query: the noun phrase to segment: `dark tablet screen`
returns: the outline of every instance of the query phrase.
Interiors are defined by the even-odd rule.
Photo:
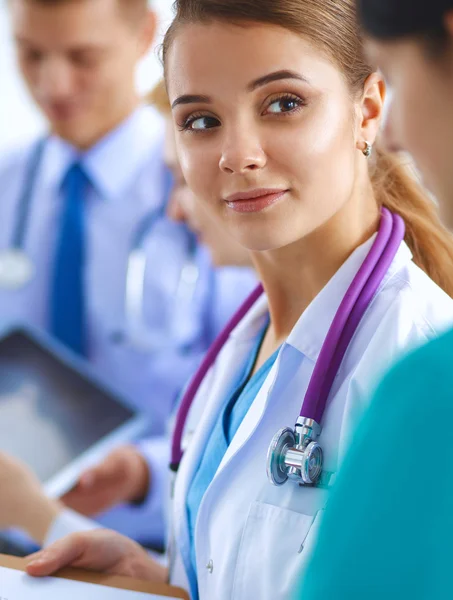
[[[81,454],[101,439],[126,422],[133,416],[133,412],[72,367],[68,366],[48,349],[23,332],[14,332],[0,341],[0,450],[17,457],[28,464],[34,471],[42,482],[46,482]]]

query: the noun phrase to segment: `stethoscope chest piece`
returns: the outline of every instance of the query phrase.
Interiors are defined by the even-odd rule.
[[[323,463],[323,454],[321,446],[313,439],[320,434],[320,427],[316,422],[307,419],[303,424],[302,419],[298,419],[295,430],[285,428],[276,433],[268,449],[267,462],[267,474],[270,481],[273,485],[280,486],[290,479],[302,485],[315,485],[321,476]]]
[[[34,275],[34,266],[32,261],[21,249],[11,248],[6,250],[0,251],[0,289],[12,291],[18,290],[24,287],[30,282]]]

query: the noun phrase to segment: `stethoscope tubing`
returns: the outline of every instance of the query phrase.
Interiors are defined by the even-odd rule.
[[[388,215],[391,220],[392,229],[385,248],[380,259],[374,268],[362,292],[359,296],[348,318],[337,344],[337,349],[330,362],[328,370],[320,387],[320,399],[317,403],[313,418],[319,423],[323,416],[334,379],[340,368],[342,361],[364,315],[369,308],[376,293],[381,285],[388,271],[405,234],[405,225],[403,220],[398,214],[391,215],[387,209],[383,209],[383,216]]]
[[[320,423],[333,382],[352,338],[362,318],[384,278],[404,237],[404,221],[397,215],[393,215],[386,208],[382,208],[379,230],[371,249],[343,299],[328,332],[315,366],[300,413],[302,417],[311,418]],[[224,346],[233,330],[242,320],[263,293],[261,284],[252,293],[238,310],[211,347],[183,397],[177,414],[172,444],[170,468],[176,472],[183,455],[182,438],[185,424],[194,399],[206,375]]]

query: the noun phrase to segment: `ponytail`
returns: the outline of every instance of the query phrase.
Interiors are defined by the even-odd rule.
[[[386,153],[377,146],[375,153],[375,165],[371,169],[372,184],[379,204],[400,215],[406,223],[406,233],[405,240],[413,255],[414,262],[436,283],[450,296],[453,297],[453,236],[441,222],[436,204],[426,194],[417,181],[415,175],[410,173],[408,166],[395,156]]]

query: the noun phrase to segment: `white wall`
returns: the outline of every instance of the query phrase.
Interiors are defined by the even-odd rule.
[[[30,138],[44,128],[44,123],[39,113],[30,100],[18,74],[12,42],[8,13],[5,0],[0,0],[0,151],[18,140]],[[161,69],[157,54],[157,49],[153,49],[139,67],[137,75],[138,87],[140,91],[145,91],[150,89],[160,76]],[[153,4],[160,17],[161,22],[160,31],[156,44],[160,44],[162,33],[168,25],[171,14],[171,0],[155,0]]]

